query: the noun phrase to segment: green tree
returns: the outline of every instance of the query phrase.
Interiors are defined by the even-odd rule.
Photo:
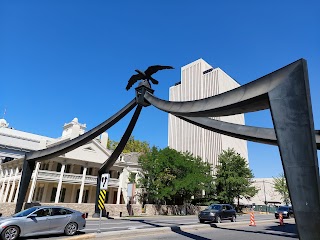
[[[215,180],[216,188],[217,199],[221,202],[232,204],[236,198],[239,206],[239,199],[242,197],[249,199],[255,195],[258,191],[252,184],[254,176],[252,172],[249,168],[246,159],[242,157],[233,149],[224,150],[219,156],[218,159],[219,164],[218,164],[215,176]]]
[[[135,152],[146,153],[150,151],[150,148],[149,143],[148,143],[145,141],[141,141],[134,139],[134,136],[130,136],[130,137],[123,151],[125,153],[131,152]],[[107,148],[111,150],[114,150],[117,146],[119,142],[115,141],[109,139],[107,144]]]
[[[143,190],[141,197],[145,202],[158,204],[162,203],[167,204],[184,204],[191,200],[191,196],[196,196],[201,195],[202,190],[209,190],[212,185],[213,179],[210,173],[210,165],[204,162],[198,157],[194,157],[189,153],[182,153],[168,147],[161,150],[155,147],[153,147],[150,152],[139,157],[139,163],[142,171],[140,172],[137,186]]]
[[[273,177],[273,182],[276,193],[277,191],[280,194],[283,201],[286,205],[290,204],[291,202],[287,185],[285,177],[283,173],[281,173],[280,175],[279,173],[279,177]]]

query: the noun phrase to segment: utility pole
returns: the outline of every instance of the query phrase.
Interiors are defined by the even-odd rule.
[[[264,193],[265,201],[264,200],[266,208],[266,214],[267,212],[267,202],[266,197],[265,184],[265,180],[263,180]]]

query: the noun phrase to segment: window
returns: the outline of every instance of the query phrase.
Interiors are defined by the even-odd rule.
[[[62,190],[60,196],[59,202],[64,202],[65,198],[66,188],[62,188]]]
[[[75,200],[75,203],[77,203],[79,198],[80,190],[79,188],[77,191],[77,192]]]
[[[57,193],[57,188],[55,187],[53,187],[52,190],[50,201],[50,202],[54,202],[55,201],[56,191]]]
[[[52,215],[54,216],[61,215],[65,215],[72,214],[73,212],[67,209],[61,208],[53,208],[52,211]]]
[[[109,193],[107,190],[106,194],[105,203],[108,203]]]
[[[70,169],[71,165],[69,164],[67,165],[66,166],[65,171],[66,173],[70,173]]]
[[[91,168],[87,168],[86,175],[91,175],[92,174],[92,170],[94,169]],[[84,167],[81,167],[80,172],[80,174],[83,174]]]
[[[46,209],[41,209],[35,212],[36,215],[37,213],[37,217],[41,217],[50,216],[51,214],[51,208],[44,208]]]
[[[89,190],[84,190],[83,199],[82,203],[83,202],[84,203],[88,203]]]
[[[61,171],[62,165],[63,164],[59,163],[57,165],[56,171],[59,172]]]
[[[62,188],[61,191],[60,195],[59,202],[64,202],[66,190],[66,188]],[[55,199],[57,192],[57,188],[55,187],[51,189],[53,190],[52,191],[50,201],[53,202],[55,201]]]
[[[88,203],[89,191],[90,190],[84,190],[82,198],[82,201],[80,202],[84,203]],[[75,201],[77,204],[79,197],[80,193],[80,189],[78,189],[77,192]]]
[[[44,191],[44,187],[40,187],[36,190],[38,190],[35,197],[35,201],[41,201],[42,196]]]
[[[49,166],[49,163],[41,163],[40,168],[42,170],[48,170]]]

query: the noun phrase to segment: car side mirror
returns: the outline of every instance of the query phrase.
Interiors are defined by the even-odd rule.
[[[28,218],[32,218],[37,217],[37,214],[32,214],[28,216]]]

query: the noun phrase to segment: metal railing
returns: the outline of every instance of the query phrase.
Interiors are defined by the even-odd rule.
[[[37,181],[38,180],[53,182],[58,182],[60,178],[60,172],[51,171],[45,170],[39,170]],[[82,183],[82,174],[64,173],[63,176],[63,183],[80,184]],[[85,184],[90,185],[96,185],[97,183],[97,176],[86,175],[85,180]],[[119,179],[111,178],[110,177],[108,185],[111,187],[118,187],[119,185]],[[18,173],[16,179],[16,183],[21,177],[21,173],[22,172]],[[0,184],[1,183],[5,180],[6,183],[9,180],[4,178],[0,180]],[[10,184],[13,181],[14,177],[13,175],[10,180]],[[33,172],[32,179],[34,178],[34,174]]]

